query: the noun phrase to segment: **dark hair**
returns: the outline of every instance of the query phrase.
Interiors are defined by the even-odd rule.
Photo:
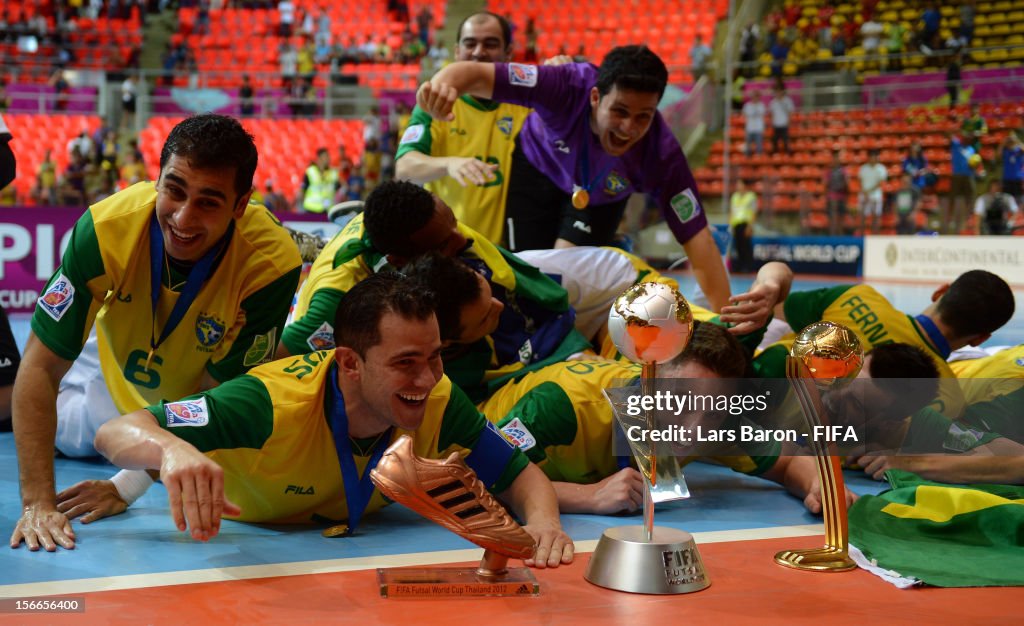
[[[613,87],[647,93],[657,93],[660,100],[664,93],[668,79],[668,71],[663,61],[645,45],[630,45],[613,48],[605,57],[598,71],[597,86],[599,94],[603,96],[609,93]]]
[[[939,300],[936,305],[936,312],[943,323],[950,327],[957,337],[964,338],[974,335],[990,333],[1003,326],[1013,315],[1015,308],[1014,296],[1008,284],[999,276],[984,270],[972,270],[962,274],[952,282],[948,290]]]
[[[258,155],[253,136],[246,131],[236,119],[229,116],[214,114],[202,114],[188,117],[173,128],[166,139],[160,154],[160,165],[161,173],[171,156],[184,157],[192,168],[201,169],[235,168],[234,189],[239,196],[249,192],[257,165]]]
[[[437,303],[436,313],[442,341],[457,340],[462,332],[461,315],[463,308],[477,300],[480,296],[481,290],[477,272],[462,261],[444,256],[436,252],[431,252],[417,258],[404,268],[403,272],[411,278],[415,284],[435,294]]]
[[[369,348],[381,342],[380,322],[386,313],[395,313],[406,319],[425,321],[435,314],[435,295],[403,275],[389,271],[375,274],[361,281],[345,294],[337,309],[334,322],[335,345],[351,348],[364,359]]]
[[[423,228],[431,219],[435,211],[435,202],[431,193],[415,184],[405,181],[388,181],[382,183],[373,190],[366,199],[363,213],[365,231],[374,248],[385,254],[408,254],[411,235]]]
[[[890,395],[893,400],[887,414],[894,417],[902,417],[914,413],[937,397],[939,385],[939,371],[934,361],[923,348],[905,343],[889,343],[876,346],[870,352],[869,372],[874,386]],[[912,383],[906,379],[915,379]]]
[[[673,366],[681,366],[689,362],[696,362],[723,378],[742,378],[748,374],[748,358],[742,346],[736,338],[724,328],[712,323],[695,320],[692,334],[689,344],[683,352],[669,363]]]
[[[510,23],[505,17],[489,11],[478,11],[465,18],[459,25],[457,32],[457,39],[456,44],[461,46],[461,35],[464,25],[471,20],[476,21],[482,21],[482,18],[490,17],[496,19],[499,23],[501,29],[504,42],[503,48],[508,48],[512,43],[512,31]]]

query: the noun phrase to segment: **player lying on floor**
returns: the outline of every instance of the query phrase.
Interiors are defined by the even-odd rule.
[[[192,538],[204,541],[217,535],[223,517],[252,522],[299,523],[344,521],[355,530],[363,513],[378,510],[388,502],[372,486],[361,484],[360,477],[374,467],[385,449],[403,433],[413,436],[416,455],[441,460],[458,451],[481,479],[525,521],[525,529],[537,542],[535,557],[525,562],[536,567],[552,567],[573,561],[573,541],[561,530],[555,494],[546,476],[517,449],[506,442],[441,370],[441,342],[434,310],[434,295],[399,274],[384,272],[361,281],[339,305],[335,321],[337,349],[271,362],[205,393],[178,402],[166,402],[112,420],[97,433],[96,448],[116,466],[137,469],[158,469],[168,492],[171,514],[179,530],[190,529]],[[463,522],[471,526],[478,521],[476,513]],[[68,514],[82,511],[75,505]]]
[[[480,401],[506,380],[524,370],[556,362],[590,347],[586,339],[574,329],[574,314],[563,288],[539,271],[457,221],[450,208],[436,196],[416,185],[402,181],[382,183],[368,196],[363,214],[352,219],[328,244],[317,259],[299,295],[294,321],[285,328],[277,355],[281,358],[334,347],[332,322],[338,305],[355,284],[376,272],[404,267],[411,258],[431,251],[461,259],[483,273],[493,294],[503,304],[491,340],[477,342],[455,358],[445,358],[445,372],[475,401]]]

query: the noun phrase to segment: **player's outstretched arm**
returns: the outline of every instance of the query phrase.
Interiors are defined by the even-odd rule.
[[[95,442],[96,449],[116,466],[128,469],[159,469],[161,478],[167,489],[172,518],[180,532],[190,528],[193,539],[206,541],[218,534],[222,514],[238,515],[242,511],[224,496],[223,470],[189,443],[160,428],[155,418],[145,409],[108,421],[98,430]]]
[[[413,150],[402,155],[396,162],[396,179],[407,180],[416,184],[424,184],[451,175],[463,188],[470,184],[482,186],[495,180],[494,171],[498,168],[498,164],[486,163],[474,157],[445,156],[430,156]]]
[[[683,245],[691,264],[692,270],[697,281],[709,301],[712,310],[717,313],[728,304],[731,291],[727,274],[717,246],[709,230],[706,226]]]
[[[776,305],[784,301],[788,295],[792,284],[793,272],[784,262],[769,262],[761,267],[749,291],[745,293],[731,296],[729,300],[731,304],[722,308],[720,320],[734,325],[729,329],[733,334],[744,335],[764,326],[768,321],[771,314]]]
[[[530,463],[516,478],[509,487],[498,496],[501,500],[508,503],[515,513],[526,522],[524,529],[538,542],[534,558],[523,561],[526,565],[538,568],[552,567],[573,562],[574,542],[561,528],[556,495],[550,481],[536,465]]]
[[[426,112],[436,119],[450,121],[454,119],[452,109],[456,100],[463,94],[469,94],[475,97],[490,99],[493,94],[495,78],[494,64],[467,61],[449,64],[428,81],[422,84],[417,92],[417,105]]]
[[[66,549],[74,548],[75,534],[67,517],[56,509],[55,483],[53,459],[57,420],[56,403],[59,383],[72,363],[59,357],[36,337],[34,333],[30,333],[14,386],[12,411],[15,440],[17,452],[22,502],[22,512],[10,539],[11,548],[17,548],[23,540],[30,550],[35,551],[42,547],[47,551],[55,551],[57,544]]]
[[[857,463],[863,467],[865,472],[878,480],[882,480],[887,469],[900,469],[912,472],[928,480],[956,484],[984,483],[1005,484],[1024,484],[1024,445],[1004,437],[1000,437],[961,454],[877,456],[865,456],[857,459]]]
[[[552,483],[558,499],[559,508],[562,513],[579,513],[609,515],[624,512],[634,512],[642,508],[644,486],[642,477],[639,471],[633,468],[625,468],[596,483],[584,484],[557,482]]]

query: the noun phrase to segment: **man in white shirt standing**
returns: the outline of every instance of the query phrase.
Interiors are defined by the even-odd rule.
[[[776,154],[779,150],[779,144],[783,143],[786,154],[790,154],[789,135],[790,116],[795,110],[795,106],[791,98],[787,95],[784,87],[778,85],[774,91],[774,95],[769,104],[771,114],[773,130],[772,145],[772,152]]]
[[[751,93],[749,100],[743,105],[742,112],[745,122],[745,139],[746,147],[745,152],[748,157],[752,154],[755,144],[758,154],[764,154],[764,138],[766,107],[762,100],[760,91],[754,89]]]
[[[885,166],[880,163],[878,159],[879,154],[878,150],[870,150],[868,162],[860,166],[858,174],[861,187],[860,195],[861,213],[861,228],[862,234],[867,234],[865,228],[867,217],[871,216],[871,232],[877,232],[879,219],[882,211],[883,199],[882,183],[887,180],[887,172]]]

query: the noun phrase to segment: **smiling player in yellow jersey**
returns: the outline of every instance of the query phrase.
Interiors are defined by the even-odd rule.
[[[460,221],[467,224],[493,243],[502,243],[508,182],[515,139],[531,109],[523,106],[494,102],[465,95],[455,103],[456,122],[434,120],[418,106],[414,108],[409,125],[403,129],[396,156],[396,178],[422,184],[446,201]],[[471,14],[460,24],[454,57],[456,61],[503,62],[509,59],[512,50],[511,29],[507,19],[485,11]]]
[[[190,117],[173,128],[162,148],[158,183],[139,183],[91,207],[76,224],[61,265],[39,299],[14,392],[14,428],[19,462],[23,511],[10,542],[16,548],[23,539],[31,550],[74,547],[74,534],[66,516],[57,510],[53,468],[54,441],[68,454],[93,454],[93,434],[103,421],[162,400],[210,388],[270,359],[299,276],[300,257],[286,230],[262,207],[248,205],[258,156],[253,138],[232,118],[215,114]],[[95,325],[95,339],[87,341]]]

